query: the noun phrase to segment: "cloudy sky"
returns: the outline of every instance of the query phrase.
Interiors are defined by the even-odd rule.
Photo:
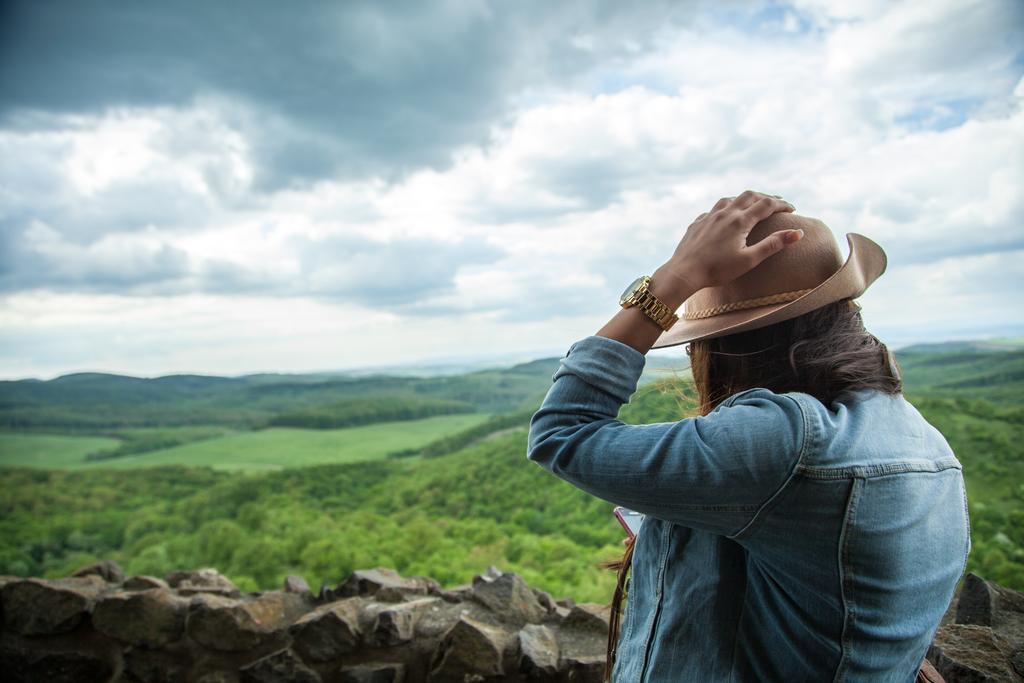
[[[1024,334],[1024,80],[1024,5],[1017,0],[746,3],[500,2],[192,3],[26,2],[4,2],[0,11],[0,377],[16,378],[92,370],[142,375],[322,370],[446,358],[557,356],[615,314],[623,287],[666,261],[691,221],[719,198],[750,188],[780,195],[832,227],[845,254],[845,232],[864,233],[887,249],[890,270],[861,298],[868,327],[889,344]]]

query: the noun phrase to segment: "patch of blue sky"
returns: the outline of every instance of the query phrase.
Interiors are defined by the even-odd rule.
[[[819,25],[806,13],[785,2],[770,1],[750,4],[744,3],[710,2],[703,6],[700,14],[696,17],[693,29],[700,32],[725,30],[735,34],[769,40],[784,35],[787,39],[824,37],[828,31],[827,27]],[[672,76],[649,72],[625,72],[612,68],[602,70],[593,76],[588,86],[590,94],[614,94],[633,87],[642,87],[651,91],[671,96],[678,95],[679,83]]]
[[[716,26],[728,26],[744,34],[757,35],[778,35],[782,33],[794,35],[826,34],[827,28],[816,24],[809,15],[788,3],[771,1],[756,4],[734,3],[708,3],[706,12],[701,18]]]
[[[597,74],[591,88],[592,94],[614,94],[635,87],[641,87],[650,91],[672,96],[678,94],[678,85],[666,79],[662,79],[659,74],[649,72],[641,74],[627,74],[617,70],[606,70]]]
[[[1005,237],[974,243],[952,244],[936,243],[930,247],[919,245],[913,249],[895,249],[889,250],[889,255],[892,261],[901,265],[932,263],[952,258],[963,258],[1011,252],[1024,252],[1024,231],[1013,227],[1004,232],[1001,227],[999,233]],[[1024,290],[1024,282],[1019,289]]]
[[[929,130],[939,132],[960,126],[970,118],[972,112],[984,104],[984,99],[976,97],[921,102],[912,109],[893,118],[895,124],[911,132],[924,131]]]
[[[1020,50],[1014,54],[1011,64],[1011,72],[1015,74],[1018,84],[1024,77],[1024,50]]]

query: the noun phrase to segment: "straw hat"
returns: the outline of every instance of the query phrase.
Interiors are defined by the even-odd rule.
[[[779,230],[802,229],[804,233],[801,239],[769,257],[743,275],[723,285],[701,289],[685,301],[684,312],[676,323],[659,337],[652,348],[663,348],[703,339],[708,339],[762,327],[798,316],[837,300],[859,297],[885,270],[888,259],[881,247],[865,236],[855,233],[846,233],[850,253],[844,263],[837,241],[830,230],[821,220],[780,211],[756,224],[747,239],[748,246]]]

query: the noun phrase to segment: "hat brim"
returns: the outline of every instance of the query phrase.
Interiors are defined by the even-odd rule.
[[[668,330],[662,333],[651,348],[663,348],[755,329],[793,318],[838,300],[859,297],[886,269],[887,257],[879,245],[865,236],[855,233],[846,233],[850,253],[843,265],[831,276],[809,292],[790,302],[728,312],[708,318],[693,320],[680,319]]]

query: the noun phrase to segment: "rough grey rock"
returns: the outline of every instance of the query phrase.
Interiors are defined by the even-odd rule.
[[[572,610],[572,608],[568,608],[560,605],[556,605],[554,615],[551,615],[551,619],[557,622],[563,620],[568,617]]]
[[[1018,675],[1024,678],[1024,648],[1017,650],[1011,657],[1010,661],[1011,667]]]
[[[107,589],[107,581],[96,575],[51,580],[28,578],[6,583],[0,591],[4,608],[4,628],[25,635],[53,634],[70,631],[76,628],[91,610],[95,602]]]
[[[281,649],[265,656],[240,669],[239,674],[240,683],[321,683],[322,679],[316,672],[307,667],[288,649]]]
[[[531,588],[538,602],[547,613],[550,616],[556,613],[558,605],[553,598],[548,592],[535,588]]]
[[[379,664],[365,664],[346,667],[342,670],[340,679],[341,683],[404,683],[406,668],[403,663],[381,663]]]
[[[989,626],[993,626],[993,616],[996,610],[996,595],[987,582],[971,572],[966,576],[959,594],[956,615],[956,623]]]
[[[72,573],[73,577],[93,575],[99,576],[109,583],[122,583],[125,579],[123,571],[119,564],[115,561],[111,560],[103,560],[99,562],[85,566]]]
[[[241,591],[229,580],[213,568],[203,568],[196,570],[169,572],[165,578],[169,586],[176,589],[180,595],[191,595],[203,593],[213,594],[236,598],[241,597]]]
[[[189,603],[165,589],[155,588],[144,591],[120,592],[102,597],[95,606],[92,617],[94,627],[100,632],[128,643],[156,648],[178,640],[182,637]]]
[[[1024,618],[1017,615],[1024,615],[1024,594],[1003,587],[983,579],[970,572],[966,577],[957,598],[956,623],[1000,627],[1010,627],[1014,632],[1013,637],[1024,639],[1024,628],[1020,628],[1018,623]]]
[[[417,624],[423,614],[439,606],[442,601],[436,597],[427,597],[406,602],[377,605],[363,612],[373,620],[368,630],[367,639],[368,644],[383,647],[388,647],[411,641],[414,637]]]
[[[311,590],[307,582],[303,577],[295,575],[288,575],[285,580],[283,588],[284,592],[304,594],[311,594]]]
[[[518,670],[532,678],[542,678],[554,676],[558,672],[559,656],[559,648],[554,632],[546,626],[537,624],[527,624],[518,633],[519,641],[520,657]]]
[[[142,647],[129,647],[123,655],[124,666],[119,683],[185,683],[189,663],[179,656],[170,652]]]
[[[435,642],[444,636],[461,617],[466,616],[490,623],[498,620],[487,608],[472,600],[467,600],[463,602],[453,603],[443,601],[421,612],[415,626],[415,638],[420,641]]]
[[[946,613],[929,649],[928,657],[942,676],[949,681],[986,681],[993,680],[1024,681],[1024,671],[1020,671],[1019,654],[1024,648],[1024,594],[987,581],[974,574],[968,574]]]
[[[456,603],[469,599],[472,594],[473,590],[472,584],[463,584],[447,589],[442,589],[438,592],[438,596],[449,602]]]
[[[147,590],[153,588],[159,588],[170,589],[169,583],[160,578],[146,575],[137,575],[128,578],[123,582],[122,587],[125,590]]]
[[[79,683],[85,681],[107,681],[114,674],[115,668],[109,661],[90,652],[66,651],[57,652],[45,651],[21,651],[0,645],[0,667],[5,683]]]
[[[605,660],[604,655],[580,655],[562,659],[562,666],[566,671],[566,680],[583,683],[602,683]]]
[[[607,634],[610,618],[610,606],[596,603],[579,603],[572,607],[562,623],[567,626],[576,626],[580,628],[587,628],[603,634]]]
[[[155,577],[132,577],[119,585],[106,579],[117,575],[109,564],[98,563],[85,575],[57,580],[0,576],[0,602],[5,626],[0,633],[0,679],[6,680],[96,680],[111,683],[236,683],[258,681],[426,683],[430,682],[601,681],[609,612],[607,605],[552,599],[548,593],[529,587],[518,575],[491,567],[470,584],[442,590],[428,577],[404,577],[383,568],[356,571],[338,586],[340,591],[356,594],[315,606],[300,577],[288,577],[283,590],[231,595],[237,588],[213,569],[169,573],[167,584]],[[946,681],[1024,681],[1024,595],[970,575],[946,612],[928,655]]]
[[[431,593],[438,593],[442,590],[440,584],[432,578],[419,576],[403,577],[393,570],[381,567],[355,571],[331,592],[333,598],[360,596],[373,596],[382,601],[400,601],[411,595],[425,595]]]
[[[234,672],[220,671],[213,671],[200,675],[196,682],[197,683],[238,683],[239,679],[238,675]]]
[[[536,596],[519,574],[512,572],[501,572],[492,566],[488,573],[476,576],[473,581],[471,597],[504,618],[520,626],[524,624],[538,621],[546,615],[547,611],[538,601]]]
[[[500,676],[506,674],[505,663],[517,642],[516,635],[499,627],[492,626],[464,615],[452,626],[439,643],[431,662],[429,681],[440,683],[456,682],[461,683],[474,677]]]
[[[218,595],[201,593],[194,595],[190,603],[186,619],[186,631],[193,640],[211,649],[233,651],[250,649],[259,646],[286,629],[297,619],[308,611],[308,607],[301,596],[272,590],[251,600],[236,600]]]
[[[1011,646],[1007,640],[986,626],[963,624],[952,624],[940,629],[928,651],[928,658],[943,677],[949,682],[980,682],[1013,681],[1017,680],[1010,664]]]
[[[360,621],[360,614],[363,602],[361,598],[349,598],[319,607],[297,619],[289,628],[295,649],[304,659],[312,661],[328,661],[357,650],[361,646],[362,632]]]

